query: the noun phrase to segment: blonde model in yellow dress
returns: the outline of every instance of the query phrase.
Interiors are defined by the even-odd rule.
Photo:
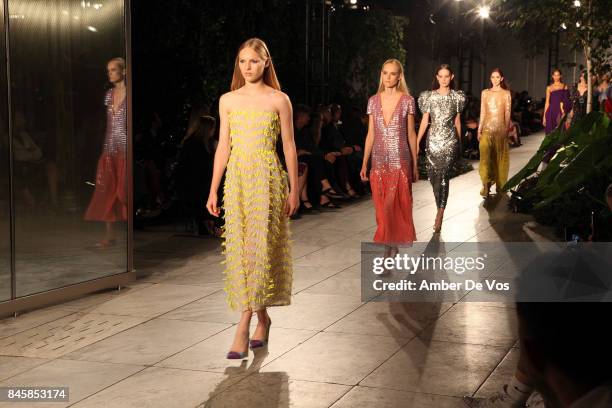
[[[492,88],[483,90],[481,96],[481,109],[478,133],[479,139],[480,160],[479,171],[482,183],[481,196],[487,197],[491,186],[495,184],[498,193],[507,181],[509,168],[509,154],[508,131],[510,125],[511,105],[511,95],[504,82],[503,75],[499,69],[495,69],[491,76]]]
[[[219,103],[220,128],[218,145],[216,150],[211,187],[206,207],[213,216],[221,216],[217,193],[224,171],[225,175],[223,207],[225,222],[223,235],[225,260],[224,286],[230,308],[242,312],[233,343],[227,355],[227,359],[243,359],[248,357],[248,348],[255,349],[267,345],[272,321],[267,311],[268,306],[289,305],[292,281],[292,263],[288,218],[296,212],[299,202],[296,149],[293,134],[291,101],[281,90],[267,46],[261,39],[253,38],[244,42],[239,48],[235,63],[231,91],[221,96]],[[276,141],[281,136],[287,171],[283,169],[276,151]],[[249,335],[251,316],[257,314],[258,323],[251,339]]]

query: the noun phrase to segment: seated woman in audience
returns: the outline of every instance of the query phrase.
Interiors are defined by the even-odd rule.
[[[307,188],[303,189],[301,195],[301,208],[305,211],[312,209],[313,205],[310,200],[318,200],[319,205],[324,208],[336,208],[338,207],[330,198],[341,198],[332,187],[327,175],[329,169],[327,169],[327,163],[313,138],[313,128],[318,129],[320,134],[320,120],[314,120],[311,124],[310,110],[307,106],[301,105],[297,105],[294,114],[294,127],[296,147],[298,156],[298,161],[306,164],[308,168],[307,175]],[[315,136],[319,132],[314,132]],[[321,115],[315,114],[316,117]]]

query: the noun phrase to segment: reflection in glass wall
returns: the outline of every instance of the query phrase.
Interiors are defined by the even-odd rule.
[[[9,173],[10,169],[9,158],[9,148],[7,98],[6,51],[4,31],[4,14],[3,5],[0,1],[0,34],[2,34],[2,38],[0,38],[0,301],[7,300],[11,298],[10,261],[10,194]]]
[[[17,297],[127,271],[126,137],[125,66],[125,38],[123,0],[8,0],[10,23],[11,114],[13,121],[12,133],[14,173],[15,266]]]

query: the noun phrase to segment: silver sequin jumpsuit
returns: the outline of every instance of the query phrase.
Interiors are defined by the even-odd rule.
[[[422,113],[430,113],[430,124],[427,135],[426,148],[428,177],[432,185],[437,207],[442,208],[446,207],[449,191],[449,176],[450,172],[459,152],[459,142],[454,122],[456,115],[462,111],[465,105],[466,98],[463,92],[452,90],[446,95],[441,95],[435,90],[422,92],[418,99],[419,107]]]

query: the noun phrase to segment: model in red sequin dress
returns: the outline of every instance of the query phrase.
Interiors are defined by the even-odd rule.
[[[106,238],[97,245],[103,247],[113,245],[115,241],[113,226],[114,222],[127,220],[126,156],[127,144],[127,110],[125,94],[125,85],[124,76],[125,66],[122,59],[113,59],[108,63],[109,77],[114,87],[107,92],[105,98],[106,113],[107,117],[106,132],[103,150],[98,162],[94,194],[85,215],[86,220],[106,222]]]
[[[372,163],[369,176],[376,215],[377,229],[372,241],[392,246],[411,243],[417,239],[412,216],[412,192],[411,183],[417,179],[415,169],[416,136],[414,129],[415,102],[413,97],[408,94],[403,77],[403,71],[399,61],[389,60],[382,66],[380,91],[368,100],[367,113],[371,116],[364,157],[364,166],[362,170],[362,179],[366,179],[367,163],[371,152]]]

